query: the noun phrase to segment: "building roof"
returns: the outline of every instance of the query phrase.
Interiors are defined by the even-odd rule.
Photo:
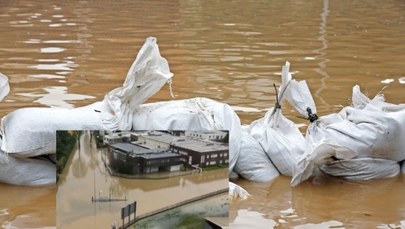
[[[229,149],[228,144],[219,143],[206,141],[202,141],[187,139],[188,140],[172,142],[172,145],[177,147],[186,149],[201,153],[227,150]]]
[[[200,131],[188,130],[185,132],[190,132],[200,134],[210,134],[221,135],[226,134],[229,132],[225,130],[209,131]]]
[[[172,151],[164,151],[162,152],[158,152],[150,153],[139,155],[141,157],[145,159],[152,159],[163,158],[174,157],[178,157],[182,155],[175,153],[170,152]]]
[[[123,137],[130,137],[131,133],[132,132],[111,132],[107,133],[103,136],[112,138]]]
[[[177,140],[182,138],[180,137],[164,133],[158,132],[154,132],[147,135],[141,135],[139,136],[147,139],[151,139],[157,141],[163,142],[169,144],[174,141],[178,141]]]
[[[124,143],[124,142],[122,143],[118,143],[110,145],[111,147],[119,149],[119,150],[133,154],[143,154],[146,153],[155,151],[141,146],[129,143]]]
[[[171,152],[173,151],[167,150],[149,149],[135,144],[127,143],[117,143],[112,145],[111,146],[111,147],[116,148],[123,151],[128,153],[129,154],[134,156],[138,156],[147,159],[154,159],[158,158],[175,157],[179,156],[181,155]]]

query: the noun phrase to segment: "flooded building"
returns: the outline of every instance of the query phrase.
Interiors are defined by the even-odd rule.
[[[219,142],[227,138],[229,132],[225,131],[209,131],[205,132],[183,131],[183,135],[174,135],[170,133],[158,131],[135,131],[133,132],[114,132],[104,136],[104,141],[109,147],[109,160],[110,168],[119,173],[131,175],[152,173],[162,171],[177,171],[182,169],[186,166],[195,166],[201,168],[211,166],[222,166],[228,164],[228,144]]]
[[[228,163],[229,158],[228,153],[229,149],[228,144],[219,143],[207,141],[190,140],[183,140],[177,141],[172,143],[170,148],[175,152],[185,156],[188,164],[195,166],[201,167],[201,168],[209,166],[217,166],[229,164]]]
[[[157,131],[149,131],[147,132],[135,132],[131,133],[131,137],[132,141],[135,141],[133,143],[152,149],[169,149],[171,143],[185,138],[163,132]]]
[[[114,170],[119,173],[127,174],[131,175],[138,174],[145,174],[162,171],[177,171],[181,170],[184,166],[185,160],[184,156],[167,149],[149,149],[135,144],[124,142],[109,145],[109,160],[110,168]]]
[[[105,133],[103,133],[103,144],[108,145],[124,142],[129,142],[131,139],[131,133],[127,132],[111,132],[107,134]]]
[[[220,141],[224,140],[227,136],[228,135],[228,131],[185,131],[184,134],[185,137],[194,138],[205,140],[216,141]]]

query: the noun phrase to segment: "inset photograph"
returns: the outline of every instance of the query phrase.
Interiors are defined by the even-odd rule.
[[[229,135],[228,131],[213,131],[207,132],[193,131],[57,131],[57,196],[56,200],[57,210],[57,228],[212,228],[227,227],[228,221],[229,201],[228,197],[229,149],[228,145]]]

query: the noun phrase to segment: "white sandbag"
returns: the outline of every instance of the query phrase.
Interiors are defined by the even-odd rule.
[[[229,197],[232,198],[237,198],[246,199],[251,196],[247,191],[238,185],[234,184],[236,183],[229,182]]]
[[[292,79],[291,75],[289,72],[289,67],[290,65],[288,61],[283,67],[282,72],[282,78],[284,86],[280,87],[280,89],[282,92],[284,87],[289,89],[284,89],[281,99],[285,99],[303,116],[308,119],[312,119],[316,118],[316,107],[314,101],[307,85],[306,81],[301,81],[297,82],[296,80]]]
[[[305,140],[303,136],[296,125],[282,114],[280,109],[278,109],[273,113],[274,108],[271,108],[266,114],[264,118],[254,121],[249,127],[249,133],[255,140],[259,142],[264,151],[268,156],[277,169],[282,175],[291,176],[293,175],[293,170],[300,157],[301,157],[305,150]]]
[[[0,73],[0,101],[2,101],[3,100],[5,96],[7,96],[10,90],[7,76],[3,75],[5,74]]]
[[[54,184],[56,181],[56,166],[51,162],[47,160],[43,159],[21,158],[15,158],[0,151],[0,182],[5,183],[17,185],[39,185]]]
[[[405,104],[399,104],[399,105],[386,102],[383,94],[377,94],[373,99],[369,99],[367,96],[362,93],[359,86],[357,85],[356,84],[353,88],[352,93],[352,107],[362,109],[367,106],[365,105],[373,106],[383,111],[388,112],[393,112],[400,111],[405,109]]]
[[[223,130],[229,130],[229,167],[231,172],[234,167],[238,158],[240,147],[240,140],[241,134],[240,119],[234,111],[229,105],[205,98],[192,98],[194,99],[178,100],[145,104],[134,110],[132,120],[133,120],[132,129],[137,130],[194,130],[198,131]]]
[[[2,150],[14,157],[32,157],[45,154],[54,154],[56,150],[56,130],[101,130],[108,129],[109,126],[105,126],[102,121],[100,113],[86,108],[67,109],[59,108],[21,108],[3,117],[1,124],[2,146]]]
[[[279,176],[279,173],[275,167],[270,160],[270,159],[261,146],[248,132],[242,131],[241,140],[240,151],[239,156],[234,169],[239,175],[248,180],[260,182],[270,181]]]
[[[405,109],[401,109],[401,106],[385,103],[382,96],[378,95],[372,100],[367,99],[365,95],[360,92],[358,86],[353,87],[353,106],[343,108],[338,114],[334,114],[322,117],[312,122],[308,128],[306,136],[307,148],[305,154],[300,160],[295,169],[292,184],[296,185],[311,176],[313,169],[333,160],[333,157],[340,159],[363,158],[379,158],[397,161],[401,161],[405,159],[405,141],[402,140],[405,135]],[[389,111],[385,111],[384,108],[389,108]]]
[[[149,37],[139,52],[134,62],[129,70],[123,86],[110,91],[105,97],[101,104],[102,108],[101,109],[103,122],[112,123],[116,123],[117,127],[114,129],[129,130],[132,126],[132,111],[154,94],[167,82],[170,82],[173,73],[170,72],[169,66],[167,60],[161,56],[156,42],[156,38],[152,37]]]
[[[339,177],[350,180],[368,180],[394,177],[398,175],[400,171],[400,167],[399,163],[395,161],[378,158],[354,158],[356,159],[339,160],[329,163],[323,165],[320,168],[321,171],[332,176]]]
[[[258,141],[263,149],[277,169],[282,175],[292,176],[295,165],[300,157],[304,153],[305,147],[305,140],[298,128],[295,124],[284,116],[281,111],[281,102],[285,96],[291,96],[297,93],[291,91],[291,86],[295,85],[289,72],[289,63],[287,62],[282,69],[282,83],[280,87],[280,90],[277,96],[277,103],[275,107],[270,109],[265,115],[264,117],[251,123],[248,129],[248,131],[254,139]]]
[[[343,146],[336,144],[332,144],[324,138],[318,141],[317,147],[312,147],[311,145],[312,141],[307,139],[307,150],[298,161],[295,166],[293,170],[293,175],[291,183],[293,187],[304,181],[307,180],[313,173],[314,169],[318,168],[324,164],[333,162],[336,159],[342,159],[340,160],[356,158],[357,154]]]
[[[0,134],[3,138],[1,149],[5,152],[21,157],[30,157],[38,155],[55,153],[56,140],[55,138],[56,130],[130,130],[132,126],[132,111],[149,97],[162,87],[162,85],[172,77],[166,60],[160,56],[158,47],[156,43],[156,38],[151,37],[146,39],[145,43],[139,52],[127,75],[124,85],[111,91],[105,96],[104,100],[81,108],[70,109],[54,108],[25,108],[17,110],[3,117],[0,130]]]

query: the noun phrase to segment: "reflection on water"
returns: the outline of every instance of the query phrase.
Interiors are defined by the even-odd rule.
[[[174,74],[173,89],[177,99],[203,96],[222,101],[236,107],[243,123],[248,123],[262,116],[275,102],[275,94],[272,83],[280,84],[279,76],[282,64],[288,59],[291,63],[291,69],[296,79],[305,79],[314,93],[319,115],[339,111],[342,106],[349,104],[353,85],[358,83],[371,97],[388,84],[384,92],[388,102],[405,103],[404,38],[405,4],[402,0],[370,1],[351,0],[287,1],[280,0],[266,1],[218,1],[210,0],[138,1],[77,1],[63,2],[54,0],[22,1],[1,0],[0,5],[0,71],[9,76],[11,85],[10,95],[3,100],[0,112],[1,116],[15,109],[28,106],[52,106],[77,107],[102,99],[106,92],[122,84],[125,75],[137,52],[147,36],[157,36],[162,55],[167,58]],[[148,101],[171,100],[168,85]],[[305,122],[296,117],[290,106],[284,105],[286,116],[301,124]],[[403,187],[397,190],[387,190],[385,197],[389,199],[397,192],[405,192]],[[274,192],[258,184],[251,184],[262,192]],[[329,186],[321,186],[326,191],[318,195],[328,195]],[[286,210],[292,206],[276,206],[275,209]],[[404,218],[403,214],[394,221],[396,225]],[[52,100],[53,94],[61,96]],[[291,193],[287,185],[284,191]],[[351,206],[347,200],[345,208]],[[332,217],[323,221],[331,222]],[[369,218],[360,218],[367,222]],[[356,197],[345,197],[352,200]]]
[[[264,183],[260,184],[243,181],[238,182],[252,194],[254,198],[247,200],[236,200],[232,202],[230,212],[230,221],[240,226],[249,223],[254,218],[256,222],[263,223],[273,221],[273,227],[278,226],[288,228],[323,228],[327,227],[340,228],[386,228],[395,225],[405,225],[405,204],[403,203],[404,175],[396,178],[373,181],[356,182],[343,180],[329,177],[319,174],[317,177],[294,188],[290,188],[290,179],[286,177],[281,177],[272,182]],[[384,207],[384,211],[380,210]]]
[[[161,208],[186,200],[222,189],[227,188],[228,184],[227,180],[228,170],[224,169],[163,179],[128,179],[116,177],[111,177],[105,167],[102,159],[105,155],[106,148],[96,149],[95,138],[90,132],[86,131],[80,138],[80,141],[66,165],[58,184],[57,197],[57,228],[104,228],[110,225],[114,222],[120,222],[121,208],[134,201],[137,201],[137,215],[142,215]],[[111,195],[112,198],[127,198],[127,202],[91,202],[91,197],[107,197]]]
[[[56,218],[55,210],[56,206],[55,202],[56,188],[54,185],[50,186],[35,187],[27,186],[16,186],[0,184],[0,228],[55,228],[56,222],[55,216]]]
[[[260,2],[172,1],[168,2],[158,1],[149,2],[137,1],[96,3],[92,1],[79,1],[75,4],[44,1],[15,3],[11,1],[2,1],[1,24],[4,31],[0,48],[0,70],[10,76],[12,91],[8,99],[13,101],[13,107],[20,107],[38,103],[37,99],[30,96],[27,92],[41,95],[50,94],[42,89],[63,86],[67,87],[66,93],[88,95],[93,98],[78,98],[67,103],[76,101],[74,106],[83,105],[101,99],[107,91],[121,84],[128,68],[146,36],[152,35],[157,37],[163,55],[167,58],[174,73],[174,92],[178,99],[200,96],[221,100],[235,106],[263,110],[258,113],[240,112],[244,121],[250,121],[263,115],[275,102],[273,83],[279,84],[280,66],[289,59],[295,78],[307,80],[313,90],[319,113],[324,114],[341,109],[338,105],[347,105],[353,84],[361,84],[371,95],[381,90],[387,79],[393,79],[386,93],[391,101],[399,103],[404,72],[400,66],[404,62],[403,43],[404,3],[393,0],[382,3],[372,0],[367,3],[346,1],[332,2],[324,0],[313,2],[297,1],[291,4],[283,1]],[[151,101],[171,99],[166,85]],[[287,107],[287,115],[293,116]],[[373,9],[378,9],[380,13],[374,13]],[[331,92],[340,91],[339,95]]]
[[[325,70],[326,70],[326,66],[327,64],[330,60],[326,58],[326,52],[328,47],[327,32],[327,20],[329,13],[329,0],[324,0],[323,3],[323,7],[321,15],[321,22],[319,27],[319,31],[320,37],[319,35],[318,40],[322,42],[322,47],[313,51],[317,54],[317,57],[312,59],[315,60],[319,61],[318,66],[320,67],[314,70],[322,77],[320,81],[321,81],[321,86],[314,92],[314,96],[323,104],[321,105],[328,105],[326,101],[321,97],[319,95],[322,91],[323,90],[327,88],[326,81],[330,76],[328,74]]]
[[[17,93],[17,95],[25,96],[34,98],[39,97],[39,99],[33,101],[46,106],[55,107],[74,108],[74,105],[67,102],[67,101],[78,100],[90,99],[94,98],[93,96],[89,96],[77,94],[70,94],[66,92],[68,88],[61,86],[57,86],[53,87],[47,88],[42,88],[48,93],[46,94],[22,93]]]

